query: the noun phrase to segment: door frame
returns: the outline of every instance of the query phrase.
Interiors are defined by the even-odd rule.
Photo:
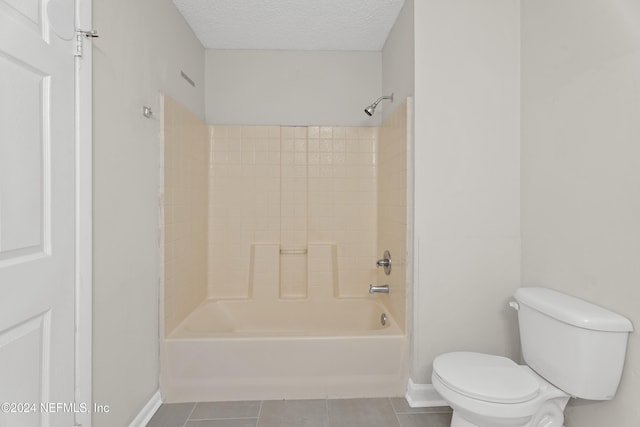
[[[90,40],[84,40],[83,57],[75,57],[75,140],[76,156],[75,165],[76,187],[75,191],[76,195],[75,209],[76,213],[75,278],[75,325],[76,329],[75,344],[75,401],[79,404],[86,404],[89,411],[76,413],[75,426],[91,427],[92,423],[91,411],[94,405],[92,399],[92,268],[93,261],[92,244],[92,132],[92,48]],[[92,29],[92,0],[74,0],[76,13],[75,19],[76,29],[88,31]]]

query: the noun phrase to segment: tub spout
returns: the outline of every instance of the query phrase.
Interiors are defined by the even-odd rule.
[[[378,293],[383,293],[388,294],[389,292],[389,286],[388,284],[380,285],[375,285],[371,284],[369,289],[369,293],[371,294]]]

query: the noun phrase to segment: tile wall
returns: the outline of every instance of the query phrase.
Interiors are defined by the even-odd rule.
[[[280,165],[281,175],[280,187],[281,191],[280,246],[280,260],[279,294],[280,298],[305,298],[308,293],[308,191],[309,168],[308,131],[307,127],[281,127],[281,142],[280,147],[281,161]]]
[[[407,104],[402,103],[380,128],[361,127],[209,126],[167,96],[164,107],[164,268],[165,329],[168,333],[205,298],[299,298],[366,297],[370,283],[389,283],[392,290],[386,301],[393,316],[398,319],[405,319],[407,239]],[[384,249],[391,250],[394,265],[392,276],[386,276],[374,266]]]
[[[201,302],[205,299],[207,291],[207,229],[209,145],[207,135],[208,127],[200,119],[170,97],[165,95],[163,109],[164,148],[162,153],[164,172],[162,190],[164,201],[161,218],[164,231],[162,247],[163,257],[164,310],[165,330],[168,334]]]
[[[246,298],[249,294],[249,286],[252,245],[256,243],[276,243],[280,241],[281,202],[280,137],[280,126],[210,126],[209,219],[209,264],[208,295],[213,298]]]
[[[310,127],[308,145],[309,180],[308,184],[309,216],[309,241],[314,242],[326,242],[335,243],[337,264],[337,295],[343,297],[364,297],[368,295],[368,287],[375,279],[377,204],[377,127]]]
[[[211,148],[209,208],[209,296],[216,298],[247,298],[251,293],[252,262],[251,257],[253,245],[278,245],[280,249],[279,263],[274,263],[273,268],[279,270],[279,298],[299,298],[308,296],[310,286],[322,293],[320,284],[307,274],[310,268],[327,278],[336,276],[337,284],[327,280],[326,286],[332,294],[344,297],[366,295],[369,283],[375,280],[377,201],[377,129],[364,127],[285,127],[263,126],[210,126]],[[317,244],[329,244],[335,247],[336,257],[323,250],[309,250]],[[324,267],[314,254],[337,264]]]

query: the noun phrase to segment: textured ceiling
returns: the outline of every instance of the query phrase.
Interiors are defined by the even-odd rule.
[[[220,49],[314,50],[380,51],[403,5],[404,0],[172,0],[205,48]]]

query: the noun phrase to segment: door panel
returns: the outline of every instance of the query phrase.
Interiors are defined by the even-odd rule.
[[[0,0],[0,8],[6,16],[10,16],[14,19],[20,22],[21,26],[45,37],[47,37],[47,30],[42,18],[44,11],[41,0]]]
[[[8,400],[3,396],[0,400],[12,405],[2,410],[10,412],[6,414],[7,421],[11,421],[20,426],[36,426],[45,425],[48,420],[47,414],[43,412],[38,403],[50,401],[48,393],[51,364],[49,348],[50,336],[50,311],[37,316],[3,332],[0,336],[0,378],[10,384],[14,384],[15,388],[9,395]],[[15,360],[21,360],[18,365]],[[10,422],[4,425],[13,425]]]
[[[68,427],[74,424],[75,269],[75,192],[74,69],[73,42],[62,40],[51,32],[45,13],[47,0],[0,0],[0,402],[10,403],[0,413],[0,427]]]
[[[15,102],[3,102],[3,110],[0,115],[0,176],[2,196],[0,207],[0,261],[16,261],[25,254],[44,253],[44,241],[49,239],[49,230],[44,229],[46,215],[44,201],[50,197],[45,193],[44,183],[49,181],[49,177],[43,174],[50,169],[49,158],[45,158],[45,153],[50,153],[49,134],[43,126],[48,119],[50,78],[41,71],[34,69],[14,58],[5,56],[0,58],[0,76],[4,76],[0,84],[0,93]]]

